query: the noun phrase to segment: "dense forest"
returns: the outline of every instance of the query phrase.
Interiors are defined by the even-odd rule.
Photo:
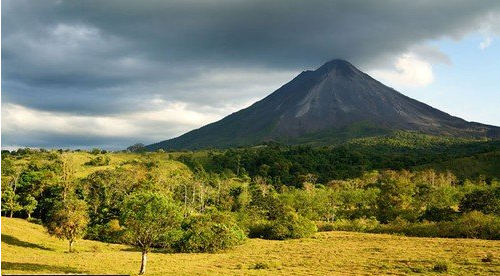
[[[75,239],[80,237],[109,242],[135,244],[147,252],[150,248],[159,247],[178,252],[216,252],[244,242],[245,238],[284,239],[307,237],[318,231],[337,230],[394,233],[417,236],[462,237],[493,239],[500,239],[500,184],[498,180],[500,143],[496,141],[457,139],[400,133],[396,136],[356,140],[333,147],[288,146],[271,143],[257,147],[193,152],[108,152],[101,150],[84,151],[29,149],[2,152],[2,215],[20,217],[45,225],[49,233],[69,241],[71,246]],[[140,241],[141,225],[157,227],[157,235]],[[473,162],[474,166],[467,166],[465,162]]]
[[[188,152],[180,155],[176,158],[193,169],[199,166],[210,172],[221,174],[249,175],[251,177],[263,177],[277,186],[283,185],[301,187],[305,177],[315,176],[315,182],[326,183],[331,180],[357,178],[367,171],[388,169],[393,170],[410,170],[419,166],[426,166],[426,168],[435,168],[442,172],[449,170],[461,177],[460,182],[466,178],[476,178],[482,176],[490,181],[494,178],[500,178],[500,163],[494,162],[500,149],[500,141],[494,140],[479,140],[460,138],[441,137],[408,132],[397,132],[393,135],[380,137],[357,139],[332,147],[290,146],[271,142],[265,145],[249,148],[231,149],[224,151]],[[457,165],[447,167],[439,166],[442,162],[451,161],[461,158],[473,156],[484,159],[483,153],[489,153],[493,160],[488,160],[487,164],[477,164],[465,171]]]

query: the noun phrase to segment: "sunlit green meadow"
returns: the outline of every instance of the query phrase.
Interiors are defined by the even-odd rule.
[[[150,254],[147,269],[147,275],[500,275],[500,241],[465,239],[417,238],[390,235],[343,232],[323,232],[316,234],[313,238],[283,241],[272,241],[257,239],[249,239],[245,244],[226,252],[214,254],[176,254],[156,252]],[[76,243],[76,253],[67,253],[67,242],[49,236],[40,225],[29,223],[21,219],[2,218],[2,274],[11,273],[22,274],[31,273],[42,274],[53,273],[138,274],[141,253],[128,246],[81,240]],[[434,266],[438,264],[445,264],[449,270],[444,272],[434,272]],[[481,261],[488,253],[494,257],[492,262]]]

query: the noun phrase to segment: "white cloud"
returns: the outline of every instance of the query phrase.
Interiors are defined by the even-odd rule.
[[[30,109],[19,105],[11,104],[6,104],[2,106],[2,132],[7,133],[28,132],[41,132],[59,134],[69,133],[77,135],[97,135],[102,137],[109,136],[115,136],[132,135],[136,130],[130,122],[119,118],[107,117],[96,117],[68,115],[63,113],[55,113]]]
[[[406,53],[398,57],[394,64],[394,69],[384,70],[373,70],[369,72],[373,77],[380,80],[390,86],[393,86],[397,88],[403,88],[424,87],[434,82],[435,78],[431,64],[416,55],[412,53]]]
[[[213,110],[207,113],[205,109],[197,110],[186,103],[178,102],[171,103],[160,100],[153,100],[156,104],[163,103],[163,108],[150,111],[141,111],[119,116],[95,116],[73,115],[65,113],[41,111],[14,104],[3,104],[1,113],[2,127],[2,137],[7,138],[6,145],[2,144],[3,148],[15,145],[20,147],[31,146],[32,141],[42,141],[42,137],[56,137],[60,135],[72,135],[81,139],[101,137],[102,138],[132,141],[142,141],[146,143],[152,143],[180,135],[190,130],[218,120],[224,116],[222,110]],[[40,144],[40,146],[50,146],[50,140],[46,145]]]
[[[490,47],[490,46],[493,41],[492,37],[491,36],[487,36],[485,37],[484,37],[483,41],[479,44],[479,48],[482,50],[486,49],[486,48]]]

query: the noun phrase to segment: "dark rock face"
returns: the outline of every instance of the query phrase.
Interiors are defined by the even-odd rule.
[[[232,114],[219,121],[189,132],[176,138],[147,146],[148,150],[165,149],[182,149],[219,148],[252,145],[272,140],[281,141],[289,141],[313,142],[318,133],[335,136],[335,133],[349,131],[350,126],[361,124],[369,125],[373,128],[392,130],[408,130],[437,135],[449,135],[469,137],[481,137],[500,138],[500,128],[466,121],[443,112],[406,96],[386,86],[362,72],[345,60],[332,60],[315,71],[305,71],[267,97],[247,108]]]

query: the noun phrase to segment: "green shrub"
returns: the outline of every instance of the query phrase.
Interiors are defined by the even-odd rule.
[[[486,215],[478,211],[473,211],[465,214],[455,221],[451,223],[451,229],[449,229],[453,237],[475,238],[492,239],[500,239],[500,218],[492,215]]]
[[[28,218],[27,221],[33,223],[37,224],[42,225],[43,223],[41,219],[30,217],[32,218]]]
[[[459,207],[461,212],[479,211],[485,214],[489,214],[500,215],[500,185],[495,187],[490,187],[486,189],[482,190],[476,190],[466,195],[465,196],[460,203]]]
[[[255,270],[264,269],[280,269],[281,265],[279,262],[258,262],[248,268],[253,269],[257,269]]]
[[[105,166],[109,165],[110,161],[110,159],[108,156],[102,157],[104,156],[98,156],[94,158],[93,158],[89,161],[85,163],[84,164],[84,165],[89,166]]]
[[[440,272],[438,273],[447,272],[449,268],[449,267],[448,263],[444,261],[439,261],[441,262],[438,262],[434,265],[432,270],[435,272]]]
[[[299,215],[293,211],[288,211],[285,215],[274,220],[261,220],[250,226],[250,231],[249,236],[267,239],[276,240],[292,239],[308,237],[314,234],[317,230],[316,225],[311,221]]]
[[[316,222],[316,227],[317,225],[318,232],[323,232],[334,231],[335,229],[334,223],[330,222],[329,222],[320,221]]]
[[[234,219],[231,215],[214,210],[208,210],[206,214],[193,216],[186,219],[182,227],[184,231],[182,238],[177,243],[175,246],[178,251],[183,252],[207,252],[212,253],[230,248],[242,243],[246,238],[244,231],[237,225]]]
[[[493,260],[494,258],[492,253],[488,253],[480,260],[483,262],[493,262]]]
[[[103,225],[101,224],[97,224],[87,228],[85,239],[97,240],[109,243],[121,243],[121,238],[122,230],[118,220],[114,219]]]
[[[492,215],[485,215],[478,211],[474,211],[463,215],[453,221],[430,222],[410,223],[401,219],[397,219],[387,224],[381,224],[371,232],[386,233],[401,233],[408,236],[431,237],[465,238],[500,239],[500,218]]]
[[[269,269],[270,267],[270,265],[266,263],[262,262],[258,262],[251,268],[256,269]]]
[[[430,207],[432,208],[428,208],[420,218],[421,220],[436,221],[436,222],[443,221],[451,221],[457,218],[458,214],[455,210],[449,207],[440,208],[434,207]]]

